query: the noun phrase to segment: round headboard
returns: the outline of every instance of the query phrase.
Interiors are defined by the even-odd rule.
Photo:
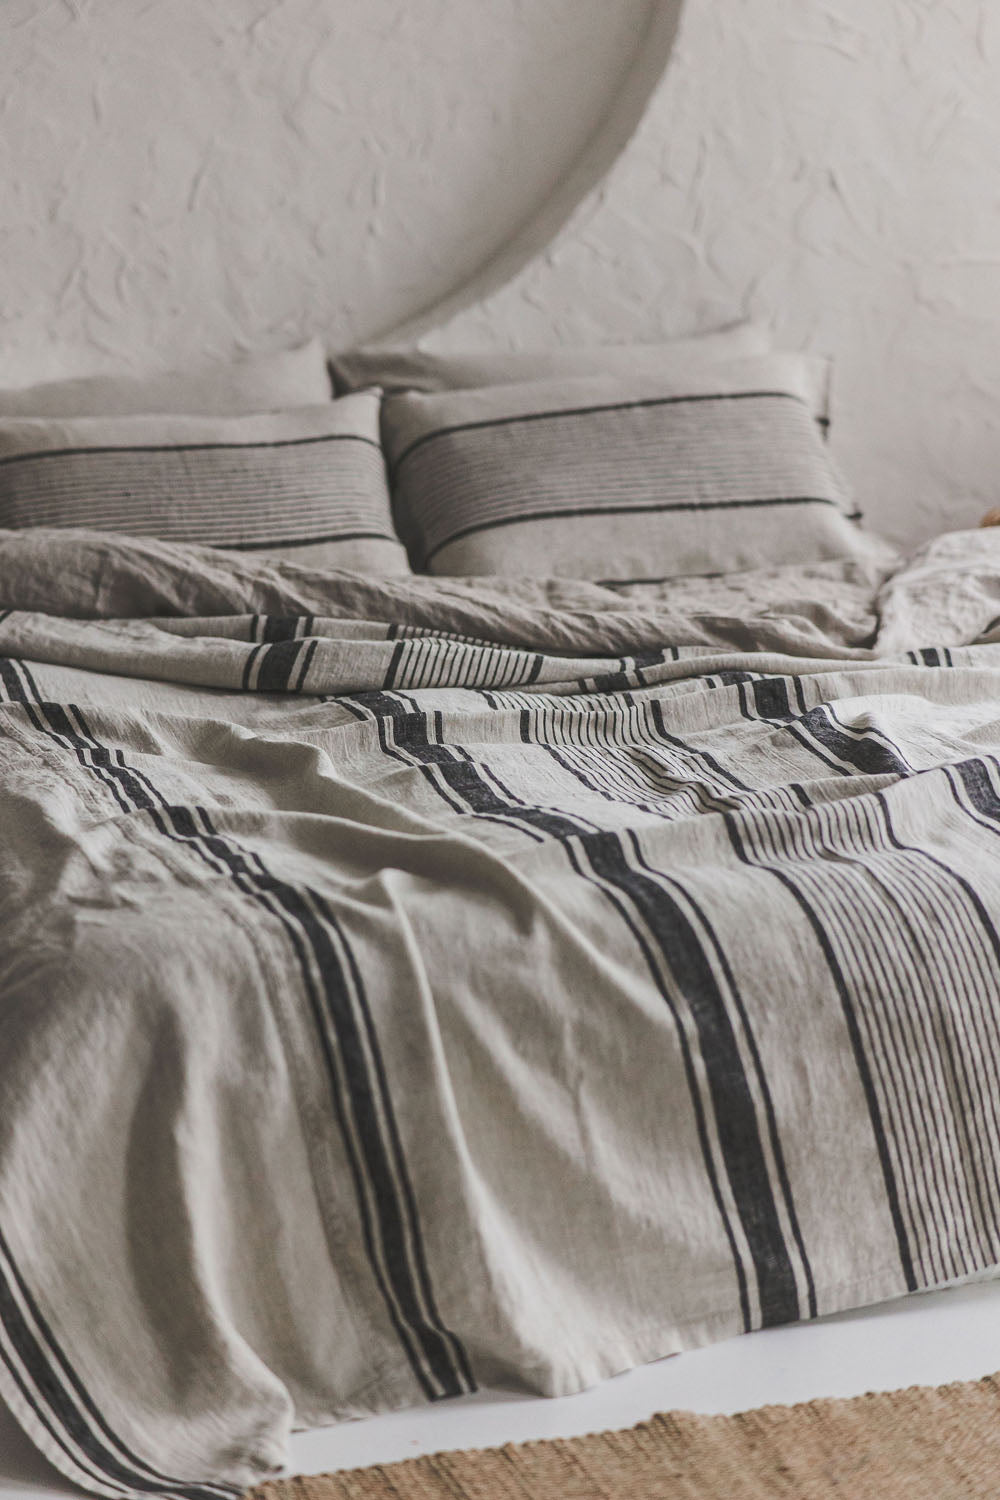
[[[82,370],[170,363],[287,343],[318,332],[331,347],[381,334],[442,304],[450,309],[496,286],[544,247],[627,142],[669,54],[680,0],[491,0],[488,6],[433,0],[176,0],[169,6],[6,0],[0,20],[0,82],[6,122],[0,157],[0,197],[4,210],[4,287],[0,299],[0,384]]]

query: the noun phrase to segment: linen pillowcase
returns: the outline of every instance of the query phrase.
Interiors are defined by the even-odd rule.
[[[403,393],[384,398],[382,422],[397,523],[415,569],[441,574],[556,575],[604,581],[638,581],[845,557],[872,558],[882,545],[862,532],[847,487],[832,463],[816,417],[825,414],[829,362],[800,355],[772,355],[705,366],[680,379],[675,373],[536,382],[446,393]]]
[[[330,399],[331,387],[324,349],[317,339],[299,347],[236,361],[138,376],[88,376],[0,390],[0,417],[86,417],[163,413],[211,415],[239,415],[321,403]]]
[[[709,333],[665,342],[570,346],[520,351],[469,350],[452,353],[432,353],[416,348],[369,347],[346,352],[331,358],[330,367],[338,392],[376,385],[386,390],[414,389],[424,391],[473,388],[525,381],[607,375],[675,374],[679,377],[703,363],[767,353],[771,347],[770,335],[762,324],[744,321]]]
[[[379,429],[379,393],[368,391],[319,405],[245,417],[203,417],[168,415],[68,419],[0,420],[0,527],[84,527],[181,542],[267,553],[299,563],[395,574],[409,572],[406,555],[393,530]]]

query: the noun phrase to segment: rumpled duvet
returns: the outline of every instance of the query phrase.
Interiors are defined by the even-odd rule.
[[[1000,535],[956,532],[885,568],[838,564],[615,590],[561,580],[513,583],[312,573],[240,555],[81,532],[0,532],[0,1394],[43,1452],[80,1486],[103,1496],[223,1497],[281,1469],[288,1430],[497,1386],[558,1395],[697,1344],[996,1271],[1000,1254]]]

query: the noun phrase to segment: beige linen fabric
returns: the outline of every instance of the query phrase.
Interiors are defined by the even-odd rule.
[[[1000,1261],[997,927],[1000,920],[1000,646],[988,643],[1000,550],[971,533],[893,572],[834,562],[705,584],[622,592],[569,581],[380,580],[93,532],[0,533],[0,997],[0,1395],[61,1471],[95,1493],[211,1499],[277,1473],[289,1428],[460,1394],[484,1383],[558,1395],[706,1341],[994,1271]],[[908,622],[908,645],[879,638],[880,612]],[[949,631],[949,580],[963,604]]]
[[[804,356],[774,355],[643,368],[621,373],[543,380],[440,393],[400,392],[386,396],[381,417],[397,526],[415,569],[441,575],[562,576],[609,581],[653,580],[839,557],[874,557],[880,544],[860,529],[850,490],[832,461],[818,422],[826,409],[829,362]]]
[[[329,362],[338,391],[349,391],[375,385],[387,390],[409,389],[427,391],[482,387],[537,380],[593,376],[652,374],[656,376],[688,376],[705,363],[767,353],[771,347],[770,332],[760,323],[742,322],[712,332],[668,341],[575,345],[519,350],[488,348],[438,352],[418,347],[371,346],[337,354]]]
[[[167,414],[72,418],[0,419],[0,525],[9,528],[32,526],[80,526],[177,541],[261,551],[311,565],[350,567],[380,573],[409,572],[407,560],[393,529],[379,430],[379,392],[367,391],[320,404],[236,417]]]
[[[292,349],[178,370],[123,376],[100,375],[76,377],[26,386],[0,388],[0,418],[89,417],[159,413],[214,415],[242,415],[328,401],[331,391],[323,345],[316,339]]]

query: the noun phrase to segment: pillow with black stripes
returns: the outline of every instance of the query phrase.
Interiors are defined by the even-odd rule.
[[[329,566],[384,574],[409,572],[406,555],[393,529],[379,430],[379,392],[366,391],[325,403],[242,417],[166,415],[68,419],[0,420],[0,528],[81,527],[261,553],[310,566]]]
[[[97,375],[74,377],[20,387],[0,388],[0,417],[81,417],[159,413],[194,413],[202,415],[239,415],[323,402],[331,397],[331,385],[324,348],[317,338],[298,347],[265,354],[249,355],[230,362],[203,363],[189,368],[132,375]]]
[[[703,366],[699,371],[539,382],[433,394],[409,392],[386,396],[381,417],[397,524],[415,570],[454,575],[560,575],[603,581],[652,579],[846,557],[882,556],[883,546],[860,529],[851,498],[823,439],[829,362],[800,355],[769,355]]]
[[[771,347],[770,334],[763,324],[746,320],[703,333],[661,342],[625,342],[591,345],[587,344],[516,350],[488,348],[436,352],[420,347],[368,346],[334,355],[329,364],[338,393],[376,385],[387,391],[406,389],[429,391],[478,387],[529,381],[605,375],[661,374],[672,371],[681,377],[706,360],[733,359],[767,352]]]

